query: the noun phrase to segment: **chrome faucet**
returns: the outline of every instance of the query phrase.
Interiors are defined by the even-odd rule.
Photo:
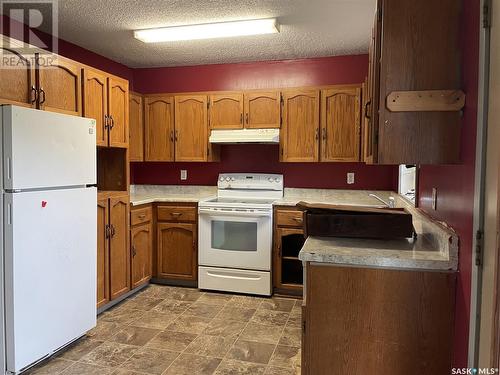
[[[374,198],[381,202],[382,203],[388,208],[395,208],[395,201],[394,197],[389,197],[389,201],[388,202],[381,198],[375,194],[369,194],[369,196]]]

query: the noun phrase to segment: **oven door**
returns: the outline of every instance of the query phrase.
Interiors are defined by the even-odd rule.
[[[224,267],[270,271],[271,263],[272,231],[272,210],[240,210],[230,209],[226,210],[209,208],[199,208],[199,265],[206,266]]]

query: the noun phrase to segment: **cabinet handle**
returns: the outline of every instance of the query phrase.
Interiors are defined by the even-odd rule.
[[[175,137],[174,138],[177,143],[178,140],[178,130],[175,130]]]
[[[132,257],[135,257],[137,253],[134,245],[131,246]]]
[[[322,131],[322,140],[325,141],[327,140],[327,135],[326,128],[323,128]]]
[[[240,113],[240,124],[243,124],[243,113]]]
[[[317,128],[315,132],[315,140],[319,140],[319,128]]]
[[[138,218],[142,220],[145,219],[146,215],[147,214],[141,214],[137,216],[139,217]]]
[[[115,228],[113,224],[110,224],[111,233],[110,236],[113,237],[114,237],[116,233]]]
[[[174,140],[174,132],[172,131],[170,131],[170,140],[173,144]]]
[[[369,120],[371,119],[371,115],[370,117],[368,113],[368,108],[371,104],[371,99],[369,102],[368,100],[365,104],[364,117]]]
[[[110,124],[109,129],[112,130],[114,126],[114,119],[112,115],[109,115],[110,120]]]
[[[302,221],[302,218],[294,217],[293,220],[296,220],[294,221],[302,223],[303,219]]]
[[[249,115],[247,111],[245,118],[246,124],[250,123],[249,122]]]
[[[107,129],[109,128],[109,117],[106,113],[104,116],[104,128]]]
[[[38,92],[35,86],[33,85],[31,88],[31,103],[34,104],[35,104],[38,98]]]
[[[178,217],[182,215],[182,213],[176,212],[172,212],[170,213],[172,217],[173,216],[174,216]]]
[[[110,226],[111,225],[107,224],[105,226],[105,238],[108,239],[110,238]]]
[[[40,100],[39,104],[44,104],[46,100],[46,94],[43,88],[40,88]]]

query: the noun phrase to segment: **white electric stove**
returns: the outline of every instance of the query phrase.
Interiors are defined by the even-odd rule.
[[[218,181],[218,193],[216,198],[208,199],[199,203],[199,289],[205,289],[264,295],[271,295],[272,217],[273,212],[272,205],[274,201],[283,197],[283,176],[274,174],[220,174]]]

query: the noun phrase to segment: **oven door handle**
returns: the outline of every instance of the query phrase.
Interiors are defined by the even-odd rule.
[[[240,275],[236,276],[227,274],[221,274],[215,273],[208,271],[207,274],[209,276],[218,278],[231,279],[235,279],[242,280],[240,279],[253,280],[258,280],[262,277],[259,275],[254,276],[250,276],[244,275],[246,276]]]
[[[200,208],[198,212],[199,212],[200,215],[219,216],[223,216],[244,217],[271,217],[272,212],[258,212],[236,211],[212,211],[214,210]]]

